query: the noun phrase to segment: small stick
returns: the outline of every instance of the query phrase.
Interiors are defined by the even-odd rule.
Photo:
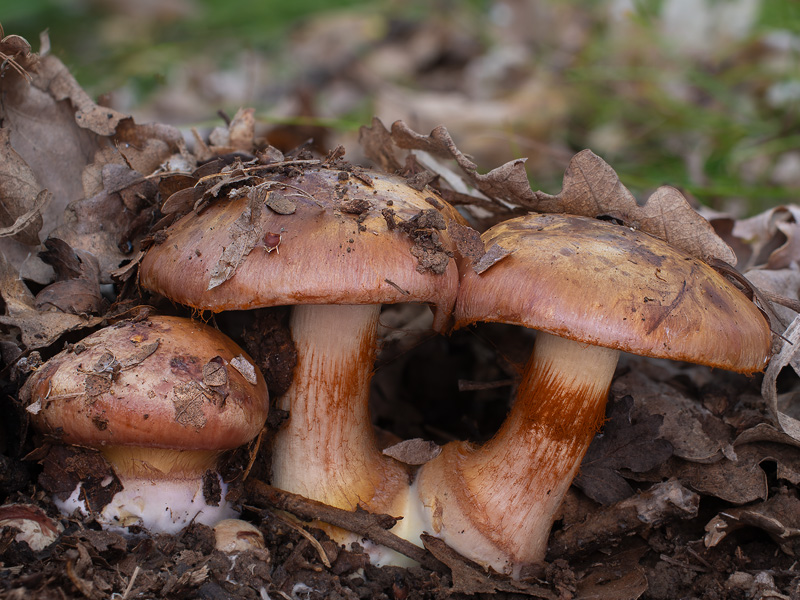
[[[257,506],[267,505],[293,514],[302,519],[322,521],[355,533],[371,540],[376,543],[396,551],[414,560],[427,569],[446,573],[445,566],[424,549],[388,531],[398,520],[388,515],[373,514],[363,510],[349,511],[327,505],[305,497],[278,489],[257,480],[251,479],[246,482],[245,488],[251,503]]]

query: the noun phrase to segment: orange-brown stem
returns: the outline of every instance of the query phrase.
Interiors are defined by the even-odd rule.
[[[279,401],[280,407],[290,412],[289,420],[276,436],[273,457],[273,483],[276,487],[347,510],[354,510],[358,504],[372,511],[398,514],[394,504],[400,496],[405,499],[409,476],[401,464],[381,454],[377,447],[369,413],[369,389],[376,349],[376,336],[380,306],[327,305],[294,307],[291,320],[291,329],[298,356],[293,384]]]
[[[540,333],[534,353],[527,366],[515,404],[498,433],[486,444],[478,448],[466,443],[453,443],[445,447],[441,455],[423,467],[415,484],[423,506],[423,529],[440,536],[462,554],[499,571],[517,575],[521,564],[542,560],[553,518],[603,417],[608,391],[618,357],[618,351],[578,343]]]

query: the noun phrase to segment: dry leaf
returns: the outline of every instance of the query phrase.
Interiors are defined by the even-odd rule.
[[[381,453],[409,465],[422,465],[436,457],[441,453],[441,447],[433,441],[425,440],[418,438],[413,438],[398,443],[384,449]]]
[[[33,171],[10,144],[8,128],[1,128],[0,133],[0,226],[4,226],[0,237],[10,237],[24,244],[35,245],[39,244],[39,231],[42,226],[41,211],[48,196],[38,181]]]
[[[560,212],[595,217],[605,216],[617,219],[627,226],[643,231],[668,242],[691,255],[708,261],[714,258],[735,266],[737,259],[730,247],[718,236],[711,225],[693,209],[678,190],[669,186],[661,186],[640,206],[609,165],[589,150],[584,150],[573,157],[565,173],[562,190],[557,196],[551,196],[540,192],[536,193],[535,210],[543,212]]]
[[[55,307],[62,312],[76,314],[99,314],[105,305],[100,291],[99,272],[99,264],[95,256],[82,250],[75,251],[65,242],[56,238],[50,238],[44,243],[48,251],[40,253],[40,257],[54,268],[57,281],[41,290],[35,299],[35,309],[42,311]]]
[[[256,385],[257,381],[254,365],[242,355],[239,355],[231,360],[231,366],[235,368],[245,379],[247,381],[253,385]]]
[[[492,577],[486,574],[483,568],[458,554],[443,541],[427,534],[423,533],[420,537],[425,548],[437,559],[451,569],[453,585],[449,592],[453,594],[469,594],[506,592],[520,594],[550,600],[557,600],[557,596],[552,592],[542,587],[519,581],[502,577]]]
[[[705,527],[706,533],[704,540],[706,547],[714,547],[735,530],[750,526],[758,527],[766,532],[773,538],[783,551],[791,556],[795,556],[794,542],[800,537],[800,503],[795,492],[782,489],[777,495],[766,501],[753,506],[729,509],[713,518]]]
[[[610,504],[621,501],[630,496],[635,492],[619,473],[619,469],[627,469],[634,472],[643,472],[654,468],[669,459],[673,452],[672,445],[666,440],[660,439],[659,430],[663,421],[663,416],[651,414],[633,415],[634,400],[629,396],[624,396],[610,401],[607,410],[607,420],[601,433],[594,438],[583,460],[580,471],[573,484],[580,488],[588,497],[602,504]]]
[[[663,422],[659,428],[657,436],[666,440],[671,444],[675,456],[689,461],[706,463],[715,462],[725,456],[733,456],[732,444],[732,435],[729,427],[694,400],[667,383],[655,381],[639,371],[632,371],[613,382],[612,391],[616,397],[631,395],[635,400],[638,413],[658,415],[663,418]]]
[[[205,391],[198,382],[191,381],[181,384],[176,384],[173,388],[174,399],[172,400],[175,413],[175,421],[185,427],[193,427],[200,430],[206,423],[206,418],[204,414],[203,407],[205,402],[210,400],[206,395]]]
[[[203,376],[203,383],[208,386],[218,387],[227,385],[228,381],[228,377],[226,367],[222,358],[218,356],[205,363],[202,368]]]
[[[6,314],[0,317],[0,323],[20,329],[22,343],[27,351],[48,346],[67,332],[97,325],[103,320],[99,317],[88,317],[55,311],[39,312],[34,306],[34,297],[22,282],[16,269],[6,261],[4,255],[0,251],[0,293],[6,305]]]
[[[735,266],[736,257],[732,250],[716,233],[711,225],[693,209],[679,191],[669,186],[660,187],[641,207],[621,182],[611,167],[591,151],[585,150],[574,156],[565,173],[562,191],[556,196],[531,191],[523,159],[511,161],[484,174],[478,173],[477,166],[458,149],[446,129],[439,125],[427,136],[416,133],[401,121],[394,122],[390,134],[379,120],[373,119],[372,128],[362,127],[359,138],[368,156],[386,168],[396,159],[393,146],[399,149],[422,151],[436,157],[454,159],[465,175],[468,183],[482,194],[500,204],[507,203],[540,212],[566,213],[591,217],[612,217],[626,225],[658,237],[691,254],[704,260],[717,259]]]
[[[800,441],[800,421],[779,410],[778,402],[777,379],[782,369],[790,364],[800,376],[799,366],[800,368],[800,314],[792,322],[782,335],[780,351],[772,357],[763,378],[761,391],[776,425],[785,433],[795,440]]]
[[[508,250],[495,242],[473,265],[473,269],[477,274],[481,274],[501,260],[514,253],[515,249]]]
[[[224,248],[221,256],[211,271],[207,291],[220,285],[232,277],[241,262],[261,240],[261,233],[258,225],[261,214],[261,203],[250,199],[248,205],[242,213],[233,224],[229,232],[231,243]]]

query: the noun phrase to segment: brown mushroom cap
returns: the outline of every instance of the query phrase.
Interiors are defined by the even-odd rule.
[[[34,425],[41,431],[58,436],[63,442],[93,447],[114,446],[136,446],[168,449],[216,451],[237,448],[260,433],[268,413],[268,392],[263,378],[251,359],[232,341],[215,329],[195,321],[174,317],[152,317],[140,322],[125,322],[102,329],[52,358],[27,381],[26,385],[33,403],[29,408]]]
[[[495,225],[481,236],[487,249],[496,244],[512,252],[478,276],[468,265],[463,271],[455,312],[456,328],[481,320],[522,325],[576,341],[641,355],[687,361],[744,373],[763,370],[769,357],[771,338],[767,320],[741,291],[706,264],[645,233],[609,223],[577,216],[530,214]]]
[[[276,174],[266,189],[267,193],[280,194],[297,208],[292,214],[278,214],[262,203],[252,214],[258,243],[238,264],[233,277],[216,287],[207,289],[224,249],[242,236],[234,224],[248,207],[248,198],[216,201],[198,214],[191,212],[168,229],[166,241],[151,248],[140,266],[140,280],[143,286],[181,304],[214,311],[238,310],[277,305],[320,304],[378,304],[415,301],[429,303],[447,315],[454,302],[458,280],[456,266],[446,251],[435,251],[413,236],[433,235],[445,249],[455,248],[448,230],[432,228],[433,220],[446,227],[451,221],[464,222],[451,206],[429,193],[413,190],[402,178],[371,171],[361,171],[358,176],[338,169],[312,168],[297,174]],[[410,220],[423,210],[416,230],[410,234],[397,225]],[[276,244],[278,233],[281,241],[275,252],[266,250]],[[262,242],[271,233],[272,245]],[[394,217],[383,213],[394,210]]]

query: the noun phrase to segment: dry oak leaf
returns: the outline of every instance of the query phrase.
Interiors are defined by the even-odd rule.
[[[534,210],[542,212],[560,212],[595,217],[604,216],[619,220],[625,225],[662,239],[692,255],[706,261],[717,259],[734,266],[737,260],[733,251],[716,233],[711,225],[693,209],[678,190],[670,186],[659,187],[641,206],[622,183],[612,168],[598,156],[589,150],[583,150],[572,158],[564,176],[562,190],[558,195],[551,196],[542,192],[536,192]]]
[[[539,212],[571,214],[592,217],[609,217],[619,220],[625,225],[662,239],[692,255],[704,260],[717,259],[732,265],[736,264],[736,254],[716,233],[711,225],[693,209],[678,190],[669,186],[661,186],[641,206],[607,163],[589,150],[584,150],[573,157],[564,175],[562,191],[555,196],[539,191],[533,192],[529,184],[524,159],[513,160],[484,174],[478,173],[477,165],[457,148],[446,128],[442,126],[434,128],[428,136],[416,133],[401,121],[394,122],[388,137],[384,125],[377,119],[373,119],[372,128],[361,127],[360,138],[369,157],[385,166],[393,155],[390,149],[380,147],[390,141],[399,149],[424,151],[436,157],[454,159],[474,187],[488,198]]]

